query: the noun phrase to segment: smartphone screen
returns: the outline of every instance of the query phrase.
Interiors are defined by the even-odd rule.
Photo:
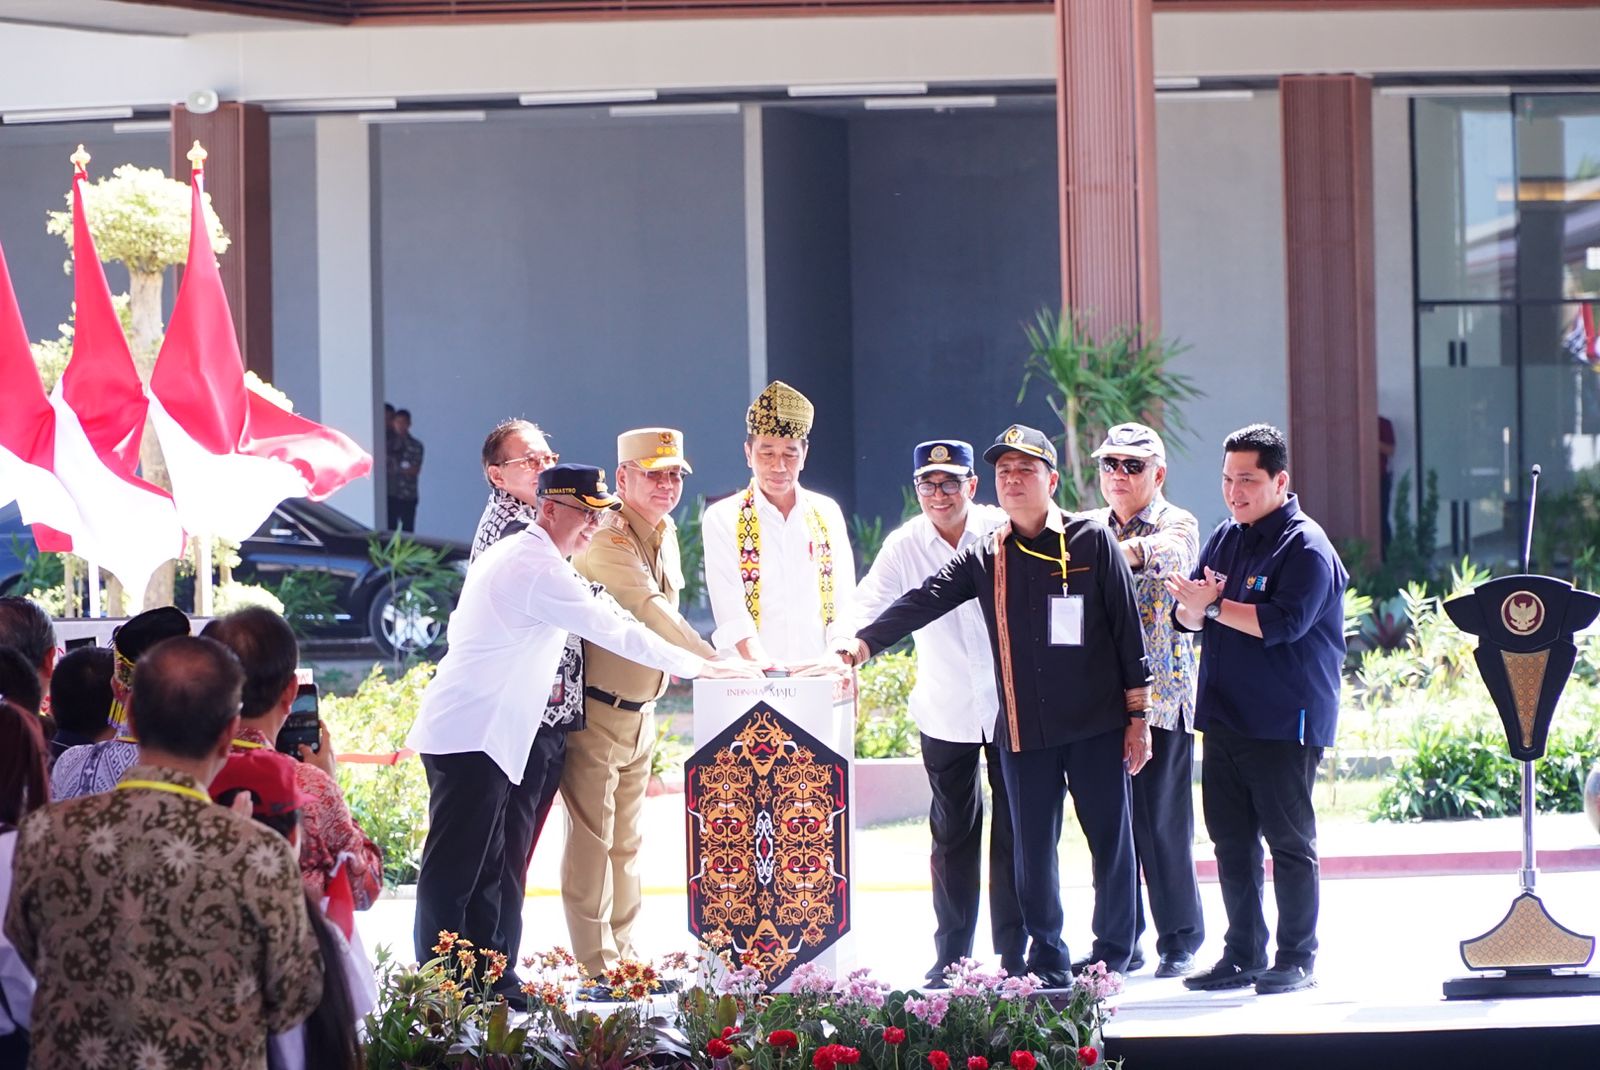
[[[301,683],[298,688],[296,696],[291,705],[289,715],[279,732],[277,740],[277,750],[299,759],[299,744],[306,744],[315,752],[320,750],[319,692],[316,683]]]

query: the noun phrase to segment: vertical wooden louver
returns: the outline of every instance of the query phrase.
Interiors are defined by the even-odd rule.
[[[1359,537],[1375,552],[1380,538],[1376,346],[1371,81],[1365,77],[1343,76],[1285,76],[1280,82],[1284,181],[1288,367],[1291,470],[1304,507],[1337,539]]]
[[[258,105],[225,103],[209,114],[193,114],[180,105],[172,110],[172,176],[187,183],[191,171],[187,155],[194,140],[199,140],[209,155],[206,165],[206,185],[213,207],[232,241],[229,250],[219,259],[220,271],[246,367],[270,381],[273,374],[272,345],[272,281],[269,138],[267,113]]]
[[[1152,35],[1151,0],[1058,0],[1056,13],[1059,88],[1057,110],[1063,304],[1088,315],[1096,332],[1123,326],[1159,329],[1157,233],[1155,224]]]

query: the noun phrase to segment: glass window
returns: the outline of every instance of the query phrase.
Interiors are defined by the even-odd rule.
[[[1497,300],[1514,296],[1517,262],[1514,141],[1510,97],[1472,98],[1417,98],[1413,105],[1417,295],[1419,301]]]
[[[1516,545],[1516,502],[1520,494],[1520,446],[1516,334],[1513,309],[1499,305],[1437,305],[1419,309],[1418,334],[1421,470],[1437,475],[1440,512],[1436,523],[1441,548],[1456,558],[1466,553],[1485,561],[1501,560]]]
[[[1517,189],[1520,220],[1518,235],[1518,297],[1525,300],[1600,298],[1600,96],[1583,93],[1517,97],[1516,148],[1518,178]]]
[[[1526,305],[1521,312],[1522,412],[1525,435],[1523,448],[1525,465],[1541,464],[1541,495],[1571,488],[1575,474],[1594,466],[1600,458],[1600,342],[1595,332],[1600,309],[1589,303]]]

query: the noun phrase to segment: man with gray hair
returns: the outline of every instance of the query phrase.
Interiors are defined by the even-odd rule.
[[[1204,937],[1204,924],[1193,858],[1193,731],[1196,661],[1191,634],[1175,628],[1171,615],[1176,601],[1163,582],[1169,574],[1187,576],[1199,555],[1195,515],[1168,502],[1163,493],[1167,470],[1164,443],[1156,430],[1137,422],[1113,426],[1092,456],[1099,462],[1099,489],[1107,505],[1086,515],[1110,527],[1133,574],[1151,681],[1151,705],[1146,717],[1152,736],[1152,757],[1141,774],[1131,780],[1131,814],[1136,863],[1148,892],[1159,960],[1156,977],[1175,977],[1189,974]],[[1144,958],[1138,942],[1145,928],[1144,895],[1137,897],[1135,941],[1129,972],[1142,968]]]

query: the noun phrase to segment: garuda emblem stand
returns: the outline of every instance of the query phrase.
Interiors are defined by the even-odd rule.
[[[1535,892],[1536,864],[1533,842],[1535,803],[1535,760],[1543,756],[1556,705],[1577,658],[1574,634],[1600,616],[1600,596],[1577,590],[1561,579],[1529,574],[1533,516],[1540,468],[1535,464],[1524,548],[1524,574],[1498,578],[1444,604],[1444,610],[1455,625],[1480,639],[1474,658],[1503,723],[1512,757],[1522,762],[1522,864],[1518,874],[1521,888],[1503,919],[1486,933],[1460,942],[1462,960],[1471,971],[1493,971],[1447,980],[1442,989],[1447,999],[1600,993],[1600,975],[1576,971],[1592,961],[1595,937],[1580,935],[1556,922]]]

